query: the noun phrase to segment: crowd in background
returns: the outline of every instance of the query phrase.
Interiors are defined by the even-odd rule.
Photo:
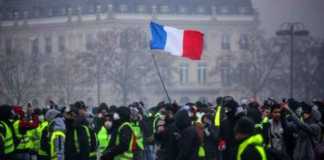
[[[252,100],[245,100],[239,103],[229,96],[216,98],[216,104],[204,103],[199,102],[186,104],[181,106],[176,103],[159,102],[156,106],[148,108],[141,102],[135,102],[126,106],[116,106],[103,103],[91,111],[83,101],[78,101],[68,106],[58,106],[51,100],[48,107],[36,108],[29,104],[25,106],[0,105],[0,160],[94,160],[98,159],[105,160],[253,160],[324,160],[323,131],[323,123],[324,103],[320,101],[314,101],[310,103],[301,102],[291,99],[279,101],[269,98],[262,103]]]

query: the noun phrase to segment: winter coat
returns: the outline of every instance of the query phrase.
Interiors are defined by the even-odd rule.
[[[56,139],[54,143],[56,153],[57,153],[58,160],[64,160],[65,155],[64,153],[65,149],[64,151],[64,145],[66,145],[62,142],[66,141],[61,137],[57,139]],[[52,123],[52,126],[50,126],[50,131],[54,132],[55,131],[60,131],[65,132],[66,128],[64,120],[62,117],[58,117],[54,119]]]
[[[319,125],[316,122],[313,116],[303,122],[300,120],[298,118],[293,112],[289,110],[290,115],[291,114],[293,122],[294,122],[297,135],[296,143],[293,155],[294,160],[306,160],[304,159],[311,160],[315,160],[315,156],[314,149],[315,145],[319,143],[321,130]]]
[[[218,153],[217,150],[218,150],[217,146],[217,142],[219,134],[219,129],[216,128],[215,125],[211,124],[207,124],[206,126],[205,124],[204,137],[204,146],[206,153],[206,158],[207,160],[211,160],[216,158]]]
[[[177,143],[178,145],[177,144],[179,151],[176,160],[197,160],[198,158],[198,151],[200,143],[200,140],[195,126],[191,125],[191,120],[186,110],[181,110],[176,113],[175,118],[175,124],[180,133],[180,137]]]
[[[236,144],[234,132],[234,127],[238,119],[238,117],[229,117],[221,121],[220,132],[220,139],[225,140],[226,146],[225,150],[223,152],[223,158],[227,160],[234,160],[234,153]]]
[[[88,126],[85,119],[78,119],[74,121],[67,122],[66,141],[65,145],[66,151],[65,149],[66,156],[68,160],[72,159],[83,160],[88,160],[92,147],[95,144],[89,144],[89,139],[88,140],[87,132],[84,126]],[[90,129],[90,134],[92,139],[95,138],[91,135],[94,135],[92,131]],[[77,134],[77,142],[75,142],[76,137],[75,136],[75,130]],[[77,151],[77,144],[79,147],[79,151]],[[93,140],[90,141],[91,142],[93,142]]]

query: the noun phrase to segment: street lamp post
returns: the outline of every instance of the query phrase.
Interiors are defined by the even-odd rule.
[[[279,36],[289,36],[290,38],[290,94],[290,98],[293,98],[294,94],[294,79],[293,81],[294,75],[294,37],[297,36],[305,36],[309,35],[309,31],[305,30],[304,28],[305,28],[303,24],[298,22],[293,22],[291,23],[283,23],[280,28],[281,28],[280,30],[276,32],[276,35]]]

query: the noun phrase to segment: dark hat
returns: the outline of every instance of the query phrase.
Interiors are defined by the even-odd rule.
[[[254,129],[255,123],[250,118],[246,117],[241,117],[243,118],[239,119],[235,125],[234,129],[235,133],[240,133],[249,135],[253,133],[255,128]]]
[[[118,113],[121,120],[123,120],[128,121],[130,118],[130,112],[131,114],[130,108],[124,106],[120,106],[122,107],[117,108],[116,112]]]
[[[0,108],[0,120],[5,120],[9,119],[12,114],[12,107],[9,105],[8,105],[4,104],[6,105],[1,105]]]
[[[301,102],[300,104],[304,113],[312,113],[312,106],[308,104],[305,102]]]

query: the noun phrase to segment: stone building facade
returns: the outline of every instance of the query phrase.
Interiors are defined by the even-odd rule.
[[[195,29],[202,31],[205,35],[205,43],[202,61],[193,61],[181,58],[174,57],[175,62],[174,65],[175,70],[174,75],[175,83],[171,86],[167,86],[171,98],[181,103],[200,100],[214,102],[215,97],[219,95],[232,95],[240,99],[242,95],[241,89],[232,84],[231,69],[230,65],[235,65],[244,55],[248,46],[248,37],[257,30],[259,25],[258,14],[252,5],[251,0],[179,0],[175,1],[169,0],[68,0],[0,0],[0,50],[4,53],[11,52],[13,48],[20,47],[29,52],[38,52],[41,54],[57,54],[65,50],[76,51],[82,51],[87,49],[87,41],[98,32],[118,28],[136,27],[141,28],[149,34],[149,22],[153,20],[159,23],[180,28]],[[165,98],[162,93],[150,94],[143,98],[148,104],[152,104],[159,100]],[[92,97],[95,99],[95,92],[89,91],[93,94],[88,94],[86,98]],[[108,94],[102,96],[110,96]]]

